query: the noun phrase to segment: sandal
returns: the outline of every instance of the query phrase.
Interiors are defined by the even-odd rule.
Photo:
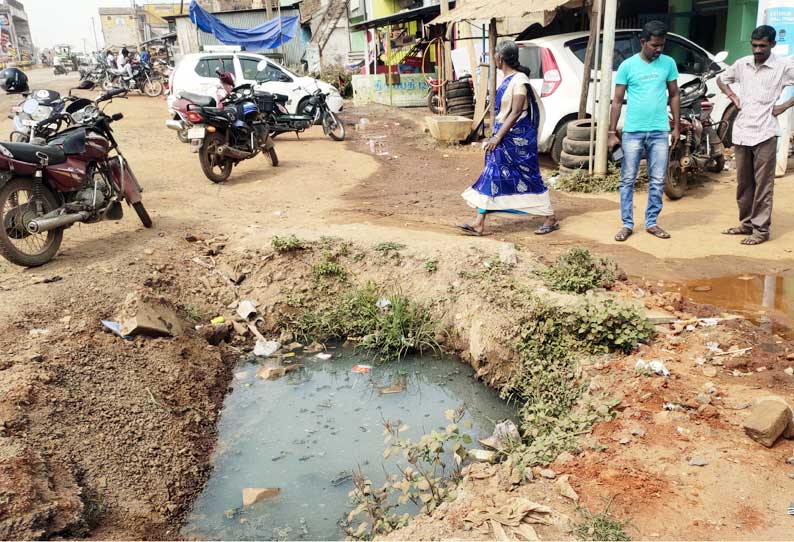
[[[472,226],[468,224],[463,224],[461,225],[456,225],[456,227],[460,229],[464,234],[474,236],[481,236],[484,234],[478,231]]]
[[[658,238],[663,239],[670,239],[671,235],[657,225],[651,227],[646,229],[646,233],[647,232],[653,235]]]
[[[722,231],[721,233],[725,235],[743,235],[747,236],[752,234],[752,230],[739,226],[741,227],[733,227]]]
[[[623,227],[615,236],[615,240],[619,242],[621,242],[625,241],[633,234],[633,230],[629,228],[625,227]]]
[[[543,224],[536,230],[534,232],[535,235],[544,235],[556,231],[560,229],[559,223],[552,224],[554,225],[549,225]]]
[[[745,238],[741,243],[743,245],[752,246],[761,244],[767,241],[768,239],[759,235],[753,235]]]

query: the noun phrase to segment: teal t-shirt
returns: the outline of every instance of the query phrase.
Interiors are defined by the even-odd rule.
[[[660,55],[657,59],[650,63],[643,60],[640,54],[636,54],[620,64],[616,75],[615,84],[627,86],[627,110],[624,121],[624,132],[670,131],[668,116],[668,101],[667,82],[677,80],[679,74],[674,60],[666,55]]]

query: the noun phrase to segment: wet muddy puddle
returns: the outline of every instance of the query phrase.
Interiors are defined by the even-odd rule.
[[[348,350],[337,350],[329,361],[308,353],[297,361],[305,367],[278,380],[264,381],[256,377],[257,363],[241,362],[235,373],[232,392],[226,397],[219,425],[219,439],[213,459],[213,473],[186,522],[182,535],[193,538],[230,540],[277,539],[333,540],[345,538],[338,522],[350,511],[348,494],[353,487],[350,474],[358,466],[377,488],[385,481],[384,469],[394,473],[394,460],[383,460],[384,445],[383,420],[399,421],[409,426],[405,435],[414,440],[425,434],[448,425],[443,413],[464,403],[474,428],[468,432],[474,439],[491,435],[495,422],[508,418],[515,419],[514,411],[492,390],[476,380],[472,368],[456,360],[416,357],[381,365],[372,364]],[[243,488],[277,488],[281,491],[275,496],[243,508]]]

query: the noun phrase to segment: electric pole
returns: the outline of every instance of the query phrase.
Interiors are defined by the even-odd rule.
[[[135,33],[136,43],[138,51],[140,51],[141,44],[141,40],[139,20],[135,0],[131,0],[131,4],[132,14],[134,22]]]
[[[97,36],[94,17],[91,17],[91,21],[92,29],[95,41],[96,51],[99,51],[98,37]]]
[[[594,170],[594,176],[604,176],[607,172],[608,147],[607,149],[612,89],[612,72],[614,56],[615,35],[617,4],[617,0],[605,0],[604,6],[603,33],[603,42],[601,64],[601,79],[598,106],[595,117],[597,131],[596,136],[596,146]]]

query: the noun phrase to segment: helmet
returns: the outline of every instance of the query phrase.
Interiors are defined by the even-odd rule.
[[[8,93],[20,93],[29,91],[28,78],[23,71],[15,67],[11,67],[0,72],[0,87]]]

